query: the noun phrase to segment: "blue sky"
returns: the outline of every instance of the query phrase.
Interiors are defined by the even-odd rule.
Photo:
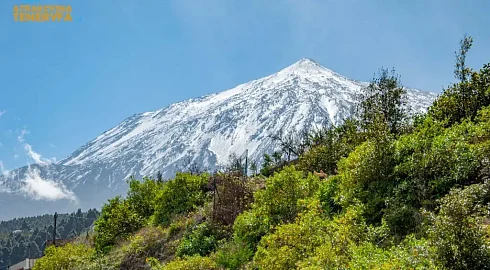
[[[83,0],[66,1],[60,0],[2,0],[0,5],[0,159],[5,169],[13,169],[38,159],[63,158],[82,145],[135,113],[158,109],[178,101],[224,90],[244,82],[271,74],[305,57],[311,58],[325,66],[353,79],[370,80],[379,67],[395,67],[404,85],[430,91],[439,91],[453,80],[454,51],[464,32],[474,37],[475,42],[469,56],[469,65],[477,69],[490,60],[490,1],[483,0],[461,1],[439,0],[384,1],[356,0],[330,1],[296,0],[220,0],[143,0],[119,0],[115,1]],[[12,12],[14,4],[71,4],[74,21],[70,23],[14,23]]]

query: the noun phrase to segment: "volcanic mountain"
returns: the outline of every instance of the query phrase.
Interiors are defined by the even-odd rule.
[[[338,124],[352,115],[355,102],[361,88],[369,83],[352,80],[324,67],[310,59],[303,59],[272,75],[242,84],[226,91],[176,103],[162,109],[133,115],[86,144],[59,162],[48,164],[36,164],[18,169],[0,177],[0,202],[16,205],[16,211],[1,211],[0,219],[16,216],[36,215],[51,211],[66,212],[78,208],[101,207],[106,200],[118,194],[123,194],[127,188],[126,179],[132,175],[136,177],[153,176],[160,170],[165,178],[171,178],[176,171],[189,164],[211,170],[227,163],[230,154],[242,154],[247,148],[249,159],[260,162],[263,154],[273,152],[275,145],[269,135],[281,132],[300,131],[314,127]],[[436,94],[408,88],[408,101],[412,112],[424,112],[436,98]],[[65,193],[47,202],[29,186],[35,181],[47,180]]]

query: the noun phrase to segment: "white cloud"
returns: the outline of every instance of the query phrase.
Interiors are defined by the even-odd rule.
[[[0,176],[9,177],[10,175],[10,171],[6,170],[2,161],[0,159]],[[5,192],[9,193],[11,192],[10,189],[4,186],[4,182],[3,184],[0,180],[0,192]]]
[[[4,115],[7,111],[5,110],[0,110],[0,117]]]
[[[47,165],[57,161],[56,160],[55,158],[49,159],[44,158],[38,153],[34,151],[31,145],[25,142],[24,136],[30,133],[29,132],[29,131],[23,128],[17,138],[19,142],[23,143],[24,148],[27,153],[28,156],[36,163],[40,165]]]
[[[52,163],[48,160],[44,160],[41,155],[33,150],[31,145],[24,143],[24,148],[26,151],[29,157],[36,163],[42,165],[46,165],[50,163]]]
[[[31,132],[27,131],[29,130],[23,129],[19,132],[21,133],[17,136],[19,142],[24,143],[25,141],[24,136],[29,134]]]
[[[2,161],[0,159],[0,171],[1,175],[5,176],[9,175],[9,171],[5,169],[5,167]]]
[[[26,176],[26,178],[22,181],[23,183],[21,190],[27,196],[33,199],[38,200],[56,201],[57,200],[66,199],[74,201],[77,201],[77,198],[74,193],[67,188],[64,184],[50,179],[43,179],[40,175],[39,170],[29,167]]]

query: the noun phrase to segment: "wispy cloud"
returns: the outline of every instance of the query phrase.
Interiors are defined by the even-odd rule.
[[[35,200],[41,200],[54,201],[63,199],[67,199],[73,201],[77,201],[77,198],[74,193],[67,188],[63,183],[55,181],[51,179],[43,179],[40,174],[39,170],[31,167],[29,167],[25,178],[22,182],[23,184],[21,190],[26,196],[31,198]]]
[[[10,175],[10,171],[6,170],[2,161],[0,159],[0,176],[7,177],[11,176]],[[1,180],[0,183],[0,192],[5,192],[9,193],[11,192],[9,188],[5,186],[3,182]]]
[[[30,133],[29,132],[29,131],[25,129],[22,129],[17,137],[19,142],[22,143],[27,154],[34,162],[40,165],[47,165],[57,161],[56,160],[55,158],[49,159],[43,158],[42,155],[34,151],[31,145],[26,142],[24,136]]]
[[[0,159],[0,171],[1,175],[5,176],[9,174],[9,171],[5,169],[5,167],[2,161]]]
[[[52,148],[57,148],[57,146],[51,143],[49,143],[49,146],[54,147]]]
[[[0,110],[0,117],[1,117],[8,111],[5,110]]]
[[[24,143],[25,141],[24,136],[29,134],[30,132],[24,128],[24,129],[21,130],[19,135],[17,137],[19,142]]]

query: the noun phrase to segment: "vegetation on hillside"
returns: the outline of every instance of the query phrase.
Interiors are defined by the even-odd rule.
[[[0,222],[0,269],[4,269],[8,266],[19,262],[27,258],[37,258],[43,255],[46,240],[52,240],[54,220],[53,215],[45,215],[35,217],[17,218],[12,220]],[[56,235],[57,239],[63,239],[75,237],[86,234],[89,231],[90,227],[99,216],[99,212],[95,209],[91,209],[87,212],[83,212],[79,209],[77,212],[69,214],[58,214]]]
[[[265,161],[259,174],[255,162],[251,170],[255,175],[246,177],[233,170],[211,174],[181,173],[167,182],[146,178],[141,181],[132,178],[127,196],[109,200],[96,223],[93,246],[82,243],[49,250],[33,269],[151,269],[156,270],[191,269],[490,269],[490,63],[477,72],[464,65],[466,56],[473,39],[465,37],[457,54],[455,75],[459,81],[447,88],[425,115],[409,115],[405,102],[405,90],[394,72],[382,69],[370,85],[364,90],[358,105],[356,118],[346,120],[342,125],[302,135],[298,138],[279,136],[281,151],[265,157]],[[289,162],[296,157],[294,166]]]

